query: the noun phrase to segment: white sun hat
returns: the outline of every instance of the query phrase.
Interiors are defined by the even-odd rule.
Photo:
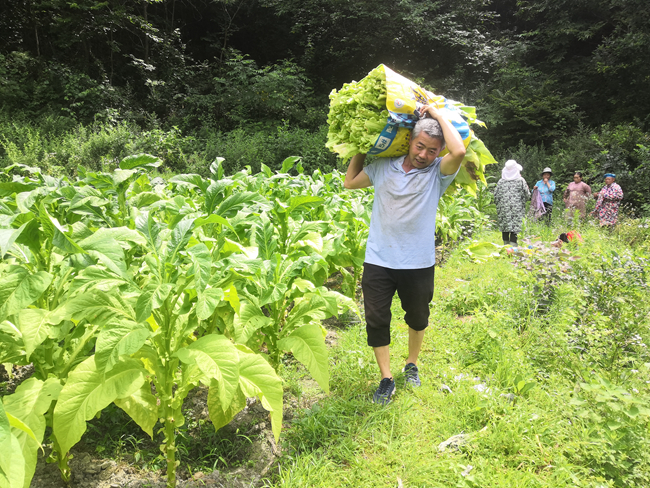
[[[507,180],[513,180],[521,178],[521,171],[523,170],[522,166],[518,164],[515,160],[507,160],[502,171],[502,179]]]

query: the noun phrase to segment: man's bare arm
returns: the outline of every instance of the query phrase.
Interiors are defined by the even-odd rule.
[[[363,170],[363,166],[366,158],[366,154],[357,154],[350,161],[346,174],[344,182],[344,187],[348,189],[353,189],[366,188],[372,186],[372,184],[368,176]]]
[[[458,132],[448,120],[433,106],[428,106],[424,109],[430,116],[438,121],[442,129],[445,141],[446,147],[449,153],[444,156],[441,162],[440,170],[443,175],[451,175],[456,173],[460,166],[462,161],[465,157],[466,151],[463,141]]]

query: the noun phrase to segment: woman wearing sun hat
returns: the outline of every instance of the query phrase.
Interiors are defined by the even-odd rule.
[[[597,201],[595,209],[593,213],[600,221],[600,226],[612,226],[616,224],[620,203],[623,197],[623,193],[621,188],[615,181],[615,174],[608,173],[604,175],[605,177],[605,185],[600,191],[593,194]]]
[[[502,171],[502,177],[498,182],[495,191],[495,201],[497,209],[497,218],[499,227],[502,233],[504,245],[517,245],[517,234],[521,231],[522,223],[525,212],[525,203],[530,197],[530,191],[525,181],[521,175],[522,167],[514,160],[508,160],[505,165]]]
[[[550,179],[552,175],[552,171],[550,167],[547,167],[543,169],[541,176],[543,178],[534,185],[540,193],[546,212],[543,217],[546,221],[550,226],[550,222],[553,204],[553,193],[555,190],[556,186],[555,182]]]

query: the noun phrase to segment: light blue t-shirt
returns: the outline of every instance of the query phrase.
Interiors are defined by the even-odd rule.
[[[549,179],[548,186],[545,184],[543,180],[539,180],[535,186],[537,186],[543,202],[552,205],[553,203],[553,192],[555,191],[556,185],[554,181],[550,180]]]
[[[435,237],[437,205],[440,197],[452,182],[456,175],[441,175],[440,164],[442,158],[438,158],[428,167],[421,169],[416,168],[406,173],[402,167],[405,156],[397,158],[382,158],[363,169],[375,188],[375,193],[365,259],[367,263],[393,269],[418,269],[430,267],[435,264]]]

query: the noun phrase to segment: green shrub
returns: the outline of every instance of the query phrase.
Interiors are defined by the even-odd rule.
[[[273,131],[268,130],[260,131],[249,131],[240,128],[227,133],[217,132],[207,135],[205,139],[205,148],[203,154],[195,153],[189,171],[205,174],[208,169],[209,163],[217,157],[225,157],[224,166],[226,173],[234,173],[249,165],[255,173],[260,170],[261,164],[265,164],[273,170],[279,169],[282,161],[291,156],[302,156],[302,166],[308,174],[318,168],[325,172],[329,172],[337,167],[337,159],[335,155],[325,148],[327,129],[325,125],[315,132],[297,128],[291,128],[286,124]],[[199,163],[204,166],[198,168]]]
[[[337,167],[337,157],[325,148],[327,127],[323,126],[316,131],[293,127],[286,123],[274,129],[236,129],[230,132],[211,131],[207,128],[197,135],[185,135],[176,127],[167,130],[159,128],[143,130],[135,124],[113,119],[107,122],[97,122],[88,126],[75,123],[72,119],[63,117],[48,117],[37,123],[24,120],[0,120],[0,168],[17,163],[38,167],[50,174],[74,174],[79,165],[94,171],[115,168],[120,160],[130,154],[145,153],[155,155],[163,161],[162,170],[177,173],[189,172],[208,175],[210,163],[218,157],[225,158],[224,167],[227,173],[234,173],[249,165],[257,173],[263,164],[274,170],[279,169],[283,161],[290,156],[301,156],[305,171],[311,173],[318,168],[328,173]]]

